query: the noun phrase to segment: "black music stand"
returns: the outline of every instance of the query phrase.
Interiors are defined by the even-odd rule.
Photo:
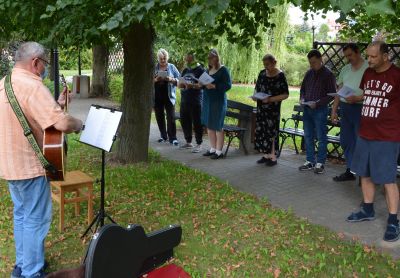
[[[86,144],[101,150],[102,152],[101,176],[100,183],[101,187],[100,204],[100,208],[92,222],[81,237],[84,238],[95,224],[95,232],[100,227],[104,226],[105,219],[107,219],[113,223],[117,223],[105,212],[104,204],[105,206],[105,158],[106,152],[110,152],[116,139],[116,135],[121,117],[123,113],[115,109],[96,105],[92,105],[90,109],[89,114],[85,123],[79,142]]]

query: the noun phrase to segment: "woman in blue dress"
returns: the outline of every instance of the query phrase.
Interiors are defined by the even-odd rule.
[[[218,159],[223,158],[222,148],[223,150],[224,140],[223,125],[227,107],[227,98],[226,93],[231,87],[231,78],[228,70],[225,66],[221,65],[218,52],[213,48],[208,55],[209,68],[206,72],[215,80],[210,84],[206,85],[203,94],[202,117],[202,124],[207,127],[208,136],[210,141],[211,148],[205,153],[203,155],[211,158],[212,159]]]

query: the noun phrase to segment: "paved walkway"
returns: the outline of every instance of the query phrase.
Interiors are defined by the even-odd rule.
[[[238,190],[250,193],[260,197],[267,198],[272,205],[286,210],[290,208],[297,216],[306,218],[312,223],[321,225],[344,235],[349,239],[356,239],[368,245],[373,245],[396,258],[400,258],[400,241],[390,244],[381,240],[386,226],[387,212],[385,201],[381,190],[377,189],[375,210],[377,219],[371,222],[353,223],[346,222],[345,218],[352,212],[357,210],[361,200],[361,192],[356,182],[334,183],[331,178],[343,171],[343,166],[328,163],[326,167],[326,174],[318,175],[308,172],[299,172],[298,167],[303,164],[305,159],[305,155],[296,155],[294,151],[285,150],[282,154],[277,166],[270,168],[263,165],[257,165],[256,160],[260,158],[260,154],[251,154],[246,156],[238,150],[230,149],[226,159],[214,161],[199,154],[194,154],[187,150],[179,150],[169,144],[156,142],[159,137],[159,133],[157,127],[153,125],[151,129],[150,142],[151,147],[169,159],[178,161],[192,168],[198,169],[226,181]],[[178,131],[178,138],[183,140],[183,134]]]
[[[204,157],[200,154],[194,154],[187,150],[179,150],[169,144],[156,142],[159,136],[157,125],[151,125],[150,146],[166,158],[178,161],[192,168],[198,169],[229,183],[238,190],[250,193],[260,197],[266,197],[273,206],[285,209],[291,209],[297,216],[306,218],[312,223],[324,226],[338,233],[342,233],[349,239],[357,239],[369,245],[374,245],[379,249],[389,253],[396,258],[400,258],[400,241],[388,244],[381,239],[386,225],[387,211],[383,195],[379,189],[376,195],[376,220],[371,222],[355,223],[348,223],[344,220],[352,211],[356,211],[361,200],[361,192],[355,182],[336,183],[332,181],[332,177],[343,171],[343,166],[327,164],[326,173],[322,175],[299,172],[297,168],[303,163],[305,159],[303,155],[297,155],[292,151],[285,149],[277,166],[270,168],[255,163],[260,156],[259,154],[244,155],[239,151],[232,148],[225,159],[214,161]],[[73,102],[70,107],[71,114],[84,120],[91,104],[113,105],[110,101],[99,99],[80,99]],[[183,140],[182,132],[178,132],[178,138]]]

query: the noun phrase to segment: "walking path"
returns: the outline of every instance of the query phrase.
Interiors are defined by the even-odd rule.
[[[261,156],[257,154],[244,155],[239,151],[232,148],[225,159],[215,161],[198,154],[194,154],[189,150],[178,150],[178,148],[166,143],[158,143],[159,133],[156,125],[152,124],[150,138],[150,147],[159,152],[163,157],[177,161],[192,168],[198,169],[229,183],[237,190],[250,193],[260,197],[267,198],[272,205],[286,210],[290,208],[297,216],[306,218],[312,223],[321,225],[343,235],[349,239],[356,239],[363,243],[375,246],[396,258],[400,258],[400,241],[393,243],[384,242],[382,238],[386,226],[387,212],[385,201],[381,189],[377,190],[375,207],[377,219],[371,222],[353,223],[348,223],[344,220],[351,212],[357,211],[361,200],[361,192],[356,182],[334,183],[331,178],[343,171],[343,166],[327,163],[325,174],[319,175],[309,172],[299,172],[297,168],[304,163],[304,155],[295,155],[294,151],[285,150],[282,154],[277,166],[270,168],[263,165],[257,165],[256,160]],[[80,99],[71,104],[71,114],[84,120],[91,104],[112,105],[112,102],[100,99]],[[178,138],[183,140],[183,134],[178,131]],[[204,148],[207,147],[207,138],[205,138]]]

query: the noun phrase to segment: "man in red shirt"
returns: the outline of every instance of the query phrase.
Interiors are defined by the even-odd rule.
[[[399,199],[399,191],[396,183],[397,167],[397,161],[400,145],[400,69],[391,63],[389,57],[389,50],[386,42],[376,41],[368,45],[367,52],[369,67],[364,74],[360,86],[364,93],[364,97],[359,134],[351,168],[353,172],[360,176],[363,195],[363,203],[359,212],[353,213],[346,220],[350,222],[358,222],[372,220],[376,217],[373,206],[376,184],[385,185],[386,198],[389,214],[387,227],[384,236],[384,241],[394,241],[398,240],[400,233],[397,215]]]

